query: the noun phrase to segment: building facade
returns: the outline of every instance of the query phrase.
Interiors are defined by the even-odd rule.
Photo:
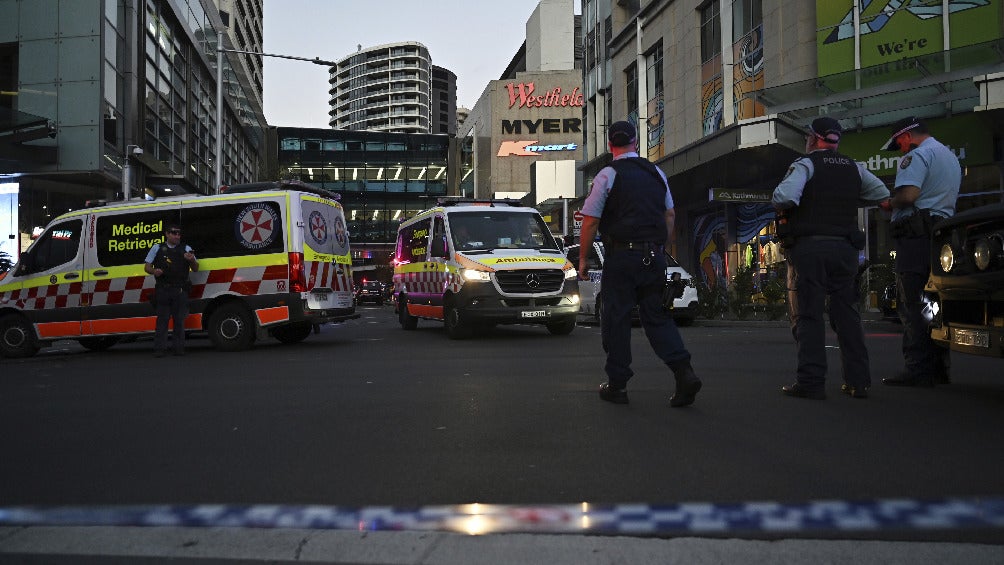
[[[862,163],[891,186],[900,155],[879,151],[891,124],[911,114],[927,120],[935,136],[955,150],[966,172],[958,209],[1001,200],[1004,181],[1001,148],[1004,137],[1004,1],[914,3],[882,1],[863,3],[850,0],[714,0],[617,2],[612,0],[583,0],[587,153],[582,168],[587,181],[609,161],[605,146],[605,126],[619,119],[630,119],[639,126],[641,154],[654,161],[668,175],[677,207],[677,256],[687,269],[700,274],[708,286],[726,285],[741,266],[769,277],[781,258],[772,253],[774,216],[769,196],[793,160],[804,151],[804,125],[825,114],[839,120],[845,131],[840,149]],[[889,262],[888,215],[876,208],[863,211],[859,221],[870,238],[861,260]]]
[[[432,68],[430,88],[430,133],[457,135],[457,75],[448,69],[433,65]]]
[[[272,130],[269,155],[275,155],[277,160],[274,166],[280,178],[301,180],[340,194],[352,243],[354,263],[357,267],[388,265],[400,222],[436,204],[436,198],[456,192],[457,174],[448,157],[454,150],[455,138],[447,135],[279,127]]]
[[[576,164],[583,158],[582,145],[584,125],[581,60],[577,58],[576,39],[577,22],[571,0],[542,0],[526,24],[526,40],[498,81],[491,81],[458,130],[458,145],[460,152],[460,195],[479,198],[527,198],[533,206],[550,199],[571,199],[581,194],[581,175],[576,172]]]
[[[260,54],[263,50],[263,8],[264,0],[213,0],[219,11],[225,31],[236,50],[247,52],[237,57],[250,82],[251,90],[257,96],[257,106],[263,106],[263,58]]]
[[[0,116],[0,183],[17,198],[16,238],[18,251],[25,248],[32,232],[60,213],[83,206],[88,199],[113,198],[117,192],[140,198],[145,190],[214,193],[217,141],[217,46],[235,49],[226,35],[218,35],[223,26],[219,12],[210,0],[0,0]],[[223,178],[225,183],[246,182],[259,179],[265,129],[259,91],[244,71],[239,54],[223,52]]]
[[[333,129],[379,131],[405,133],[430,133],[430,106],[432,66],[428,49],[419,42],[400,42],[363,49],[361,45],[357,52],[340,60],[329,71],[330,97],[329,124]]]

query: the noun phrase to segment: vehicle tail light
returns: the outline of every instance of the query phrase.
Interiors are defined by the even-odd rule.
[[[303,257],[303,253],[289,253],[289,273],[290,287],[292,292],[306,292],[308,289],[305,275]]]

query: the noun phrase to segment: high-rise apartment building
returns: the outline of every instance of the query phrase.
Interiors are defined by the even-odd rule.
[[[219,12],[225,30],[236,50],[249,52],[240,54],[238,58],[252,85],[252,89],[257,96],[258,105],[262,105],[263,91],[263,57],[255,53],[263,53],[263,8],[264,0],[214,0]]]
[[[428,49],[419,42],[402,42],[375,46],[364,50],[361,45],[357,52],[340,60],[329,70],[330,98],[329,125],[335,129],[379,131],[405,133],[429,133],[431,121],[431,95],[432,65]],[[438,99],[435,104],[437,120],[439,104]],[[453,105],[456,99],[454,90]]]
[[[457,95],[457,78],[456,74],[445,68],[433,65],[432,69],[430,87],[430,133],[456,135]]]

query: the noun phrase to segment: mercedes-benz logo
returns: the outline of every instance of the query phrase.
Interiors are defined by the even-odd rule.
[[[538,274],[534,273],[531,273],[526,276],[526,283],[529,288],[536,288],[540,286],[540,279]]]

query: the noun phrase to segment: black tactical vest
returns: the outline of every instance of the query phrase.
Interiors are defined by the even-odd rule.
[[[856,164],[853,159],[831,150],[811,152],[806,158],[812,160],[814,171],[812,178],[806,183],[798,206],[787,210],[789,232],[793,237],[814,235],[849,236],[857,232],[857,209],[861,191],[862,181]]]
[[[164,243],[160,243],[153,266],[161,269],[165,272],[157,280],[157,285],[163,285],[180,286],[184,285],[188,282],[189,264],[184,257],[185,251],[185,244],[180,244],[172,248]]]
[[[665,220],[666,207],[665,202],[667,187],[655,166],[648,161],[639,157],[613,160],[609,165],[616,173],[614,183],[608,195],[598,227],[604,241],[623,242],[648,242],[663,244],[668,238]]]

